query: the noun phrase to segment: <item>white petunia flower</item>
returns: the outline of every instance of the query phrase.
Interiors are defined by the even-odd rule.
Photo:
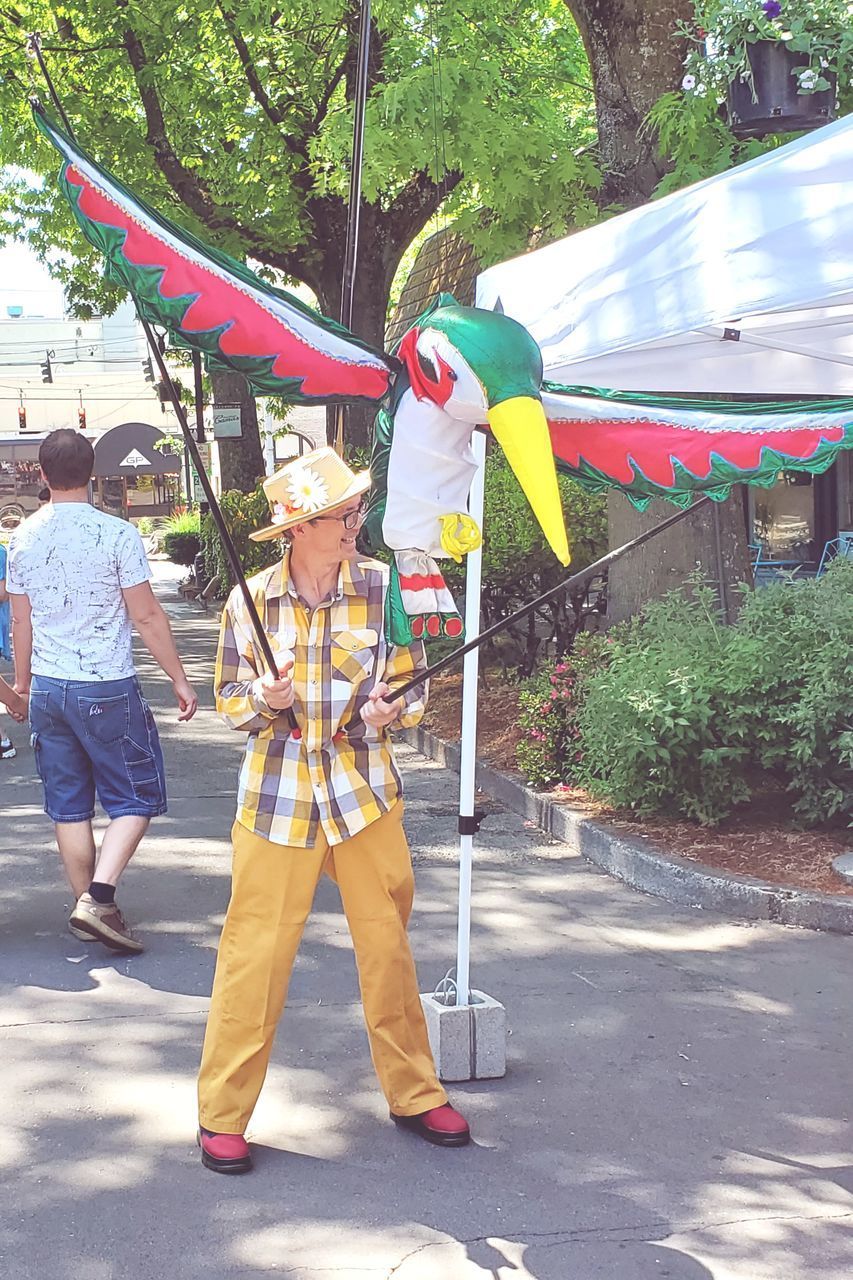
[[[288,482],[290,497],[293,506],[307,513],[312,513],[319,510],[328,503],[328,490],[325,482],[312,468],[304,467],[293,477]]]
[[[687,74],[683,77],[682,84],[682,90],[689,91],[694,89],[696,84],[696,77],[691,74]]]
[[[818,76],[814,70],[806,69],[798,75],[798,81],[801,88],[805,90],[812,90],[817,82]]]

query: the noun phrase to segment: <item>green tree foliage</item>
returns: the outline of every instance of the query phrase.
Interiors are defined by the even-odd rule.
[[[251,540],[250,533],[268,525],[270,521],[269,502],[260,485],[252,494],[244,494],[238,491],[228,491],[222,495],[220,505],[224,519],[246,577],[250,577],[276,561],[282,555],[283,545],[280,539],[257,542]],[[227,596],[235,584],[234,578],[213,518],[209,513],[201,520],[201,539],[207,575],[219,577],[219,596]]]
[[[116,302],[65,209],[53,182],[57,158],[32,128],[26,99],[33,90],[48,98],[25,51],[26,32],[42,31],[44,52],[79,140],[139,194],[211,243],[311,286],[328,312],[337,310],[344,248],[358,5],[351,0],[188,0],[132,4],[127,0],[27,0],[0,10],[0,162],[13,165],[0,188],[0,206],[10,234],[26,237],[68,287],[79,314]],[[459,216],[486,263],[521,248],[536,226],[553,235],[594,217],[595,168],[583,149],[595,137],[586,61],[575,24],[560,0],[475,0],[462,6],[375,0],[364,162],[362,231],[355,327],[367,337],[381,342],[388,290],[400,256],[440,205],[446,217]]]

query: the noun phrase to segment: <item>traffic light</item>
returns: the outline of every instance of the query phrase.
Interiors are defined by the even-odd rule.
[[[78,429],[82,431],[86,430],[86,410],[83,408],[78,408]]]
[[[144,377],[147,382],[153,383],[156,381],[153,369],[151,357],[142,362]]]
[[[23,432],[27,428],[26,409],[23,407],[19,407],[18,414],[19,430]]]
[[[51,362],[51,354],[48,350],[44,361],[41,365],[42,382],[46,383],[53,383],[53,376]]]

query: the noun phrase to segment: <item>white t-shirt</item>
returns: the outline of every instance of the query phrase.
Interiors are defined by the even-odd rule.
[[[140,536],[129,523],[95,509],[86,502],[50,503],[19,525],[10,540],[7,588],[10,594],[26,594],[32,606],[33,647],[32,672],[36,675],[75,681],[103,681],[125,678],[134,674],[131,643],[131,624],[121,591],[151,579],[151,573]]]

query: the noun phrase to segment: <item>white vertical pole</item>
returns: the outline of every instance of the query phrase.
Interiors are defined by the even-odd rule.
[[[479,647],[464,656],[463,677],[459,818],[474,816]],[[456,981],[456,1005],[461,1006],[470,1003],[470,944],[473,834],[460,834],[459,886]],[[466,561],[465,638],[468,642],[480,633],[482,548],[468,554]],[[484,501],[484,481],[486,442],[484,432],[475,431],[472,443],[477,468],[470,491],[469,513],[482,531]]]

